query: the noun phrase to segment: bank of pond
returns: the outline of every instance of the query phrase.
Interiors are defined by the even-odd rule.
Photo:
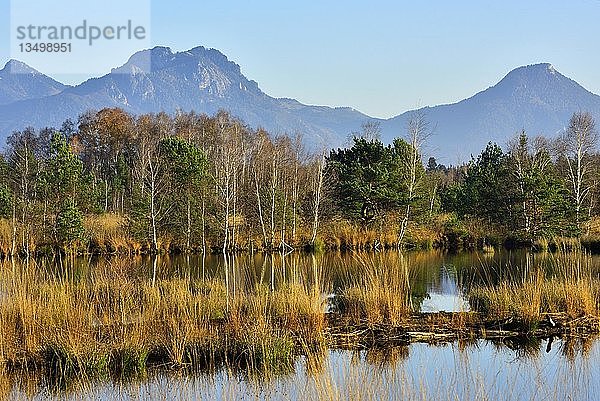
[[[252,398],[246,383],[238,389],[231,379],[240,375],[252,381],[290,385],[285,379],[298,374],[301,365],[304,380],[312,380],[315,400],[330,393],[341,399],[347,388],[333,382],[316,384],[327,377],[321,365],[359,355],[359,371],[377,354],[383,370],[396,372],[411,349],[426,349],[436,354],[438,348],[421,348],[420,343],[459,351],[457,355],[477,354],[479,349],[496,349],[502,355],[513,353],[534,360],[555,345],[567,359],[587,358],[590,349],[596,349],[596,335],[600,330],[600,257],[581,252],[534,253],[526,251],[451,254],[439,251],[424,252],[247,254],[234,256],[203,255],[170,255],[99,258],[4,259],[0,264],[0,361],[7,395],[22,394],[32,382],[37,390],[69,395],[69,391],[82,385],[88,395],[98,395],[95,383],[99,383],[104,398],[113,398],[114,383],[125,382],[142,392],[177,371],[182,382],[207,374],[222,383],[214,384],[214,391],[243,391],[237,398]],[[417,399],[421,393],[412,376],[397,384]],[[458,394],[466,389],[455,383]]]
[[[188,243],[172,237],[159,238],[155,244],[131,232],[131,221],[126,217],[110,213],[97,216],[86,216],[83,220],[80,238],[68,243],[61,242],[49,231],[52,227],[40,228],[29,232],[9,221],[0,217],[0,258],[15,257],[53,258],[63,256],[128,257],[134,255],[189,255],[195,257],[204,254],[242,254],[290,252],[345,252],[424,251],[436,250],[446,252],[491,252],[515,250],[529,250],[535,252],[567,252],[584,250],[593,253],[600,253],[600,219],[595,218],[589,222],[589,229],[578,237],[567,237],[557,236],[532,238],[519,236],[507,231],[500,231],[477,219],[458,220],[453,214],[444,214],[436,217],[427,224],[414,224],[400,242],[398,238],[397,227],[393,225],[382,227],[365,227],[344,221],[333,221],[323,226],[315,237],[305,229],[293,230],[294,235],[275,237],[269,242],[247,230],[231,231],[231,237],[226,242],[217,234],[203,235]]]

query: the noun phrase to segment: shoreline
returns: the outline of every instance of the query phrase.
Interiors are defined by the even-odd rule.
[[[525,342],[532,339],[539,339],[568,337],[582,337],[600,334],[600,317],[589,315],[578,317],[570,317],[565,313],[541,313],[542,319],[537,327],[529,328],[527,324],[519,321],[515,316],[505,319],[499,320],[487,317],[478,312],[429,312],[413,314],[401,323],[396,325],[359,323],[355,324],[345,321],[343,317],[330,317],[327,332],[331,339],[331,345],[352,349],[361,348],[384,348],[396,345],[407,345],[414,343],[438,344],[466,340],[509,340]],[[549,316],[555,325],[550,324]]]

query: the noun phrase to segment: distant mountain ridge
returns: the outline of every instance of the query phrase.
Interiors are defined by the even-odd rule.
[[[275,134],[300,132],[305,134],[311,147],[318,147],[341,143],[338,137],[341,133],[355,131],[370,117],[349,108],[338,108],[307,106],[292,99],[276,99],[263,93],[256,82],[249,80],[241,73],[240,67],[217,50],[197,47],[188,51],[175,53],[163,46],[135,53],[123,66],[114,69],[105,76],[90,79],[74,87],[69,87],[55,95],[35,98],[0,106],[0,140],[12,131],[30,125],[35,127],[50,126],[59,126],[65,118],[76,119],[78,115],[90,109],[98,110],[105,107],[118,107],[135,114],[164,111],[170,113],[180,110],[213,114],[222,109],[227,110],[253,127],[262,127]],[[149,72],[144,70],[149,59],[152,67]]]
[[[293,99],[272,97],[261,91],[258,84],[243,75],[239,66],[217,50],[199,46],[184,52],[175,52],[164,46],[134,53],[126,63],[102,77],[90,79],[74,87],[64,85],[12,59],[0,73],[0,142],[12,131],[26,127],[58,126],[67,118],[76,119],[78,115],[90,109],[97,110],[107,107],[120,107],[131,113],[191,111],[213,114],[221,109],[227,110],[253,127],[262,127],[273,133],[304,133],[308,146],[314,148],[342,146],[350,133],[359,131],[362,124],[368,121],[380,122],[384,143],[405,133],[408,120],[414,111],[409,111],[387,120],[372,118],[351,108],[305,105]],[[572,113],[581,110],[590,111],[596,118],[600,117],[600,96],[591,93],[574,81],[562,75],[549,63],[520,67],[508,73],[499,83],[460,102],[421,109],[434,129],[428,152],[445,162],[466,161],[480,152],[489,140],[501,144],[524,128],[531,135],[543,134],[552,136],[563,129]],[[9,74],[14,67],[24,69],[25,74]],[[148,60],[152,68],[147,71]]]
[[[43,74],[23,63],[15,60],[10,60],[0,72],[0,106],[18,101],[39,98],[57,94],[69,87]]]
[[[588,111],[600,122],[600,96],[590,92],[574,81],[561,74],[549,63],[542,63],[517,68],[508,73],[499,83],[462,101],[452,104],[428,107],[422,109],[434,129],[434,134],[430,141],[437,149],[436,153],[452,160],[453,155],[467,162],[471,156],[479,153],[490,140],[503,146],[509,138],[524,130],[531,136],[542,134],[551,138],[564,130],[573,112],[580,111]],[[384,139],[388,141],[408,123],[412,110],[384,122]]]

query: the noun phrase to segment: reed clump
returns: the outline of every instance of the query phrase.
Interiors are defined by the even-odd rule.
[[[523,323],[526,328],[534,329],[547,314],[563,314],[570,319],[575,319],[587,316],[599,317],[600,313],[600,283],[597,269],[592,265],[590,256],[585,254],[579,254],[574,258],[572,253],[561,252],[550,256],[551,262],[545,271],[538,267],[534,270],[524,267],[525,272],[518,280],[511,276],[503,277],[497,282],[474,286],[469,291],[469,301],[472,309],[483,313],[486,317],[500,320],[513,318]]]
[[[351,223],[347,221],[333,221],[324,228],[321,236],[326,248],[338,250],[353,250],[392,249],[397,248],[398,235],[397,226],[390,224],[374,224],[368,227],[365,227]]]
[[[469,293],[469,302],[472,308],[482,313],[488,317],[493,317],[500,320],[503,319],[516,318],[529,328],[532,328],[539,322],[542,311],[542,288],[534,281],[528,281],[519,284],[503,282],[495,286],[484,286],[471,289]]]
[[[25,227],[18,222],[16,224],[12,219],[0,218],[0,257],[6,257],[12,255],[26,254],[33,255],[44,245],[43,237],[40,233],[41,230],[36,226],[31,226]]]
[[[0,218],[0,256],[7,255],[11,254],[12,249],[13,231],[12,227],[10,223],[7,219]]]
[[[87,278],[58,276],[36,264],[16,265],[5,262],[0,267],[0,364],[8,368],[35,367],[42,369],[52,376],[85,375],[91,377],[113,375],[142,375],[147,366],[154,363],[176,367],[198,366],[215,367],[225,363],[229,368],[247,368],[280,371],[291,369],[295,356],[307,345],[318,347],[323,344],[322,336],[324,324],[321,294],[312,291],[301,284],[270,290],[262,287],[249,290],[238,290],[234,295],[224,280],[212,279],[171,278],[153,281],[127,276],[117,261],[111,271],[97,271]]]
[[[123,216],[111,213],[107,213],[99,215],[89,215],[84,218],[84,225],[85,235],[88,240],[89,251],[101,254],[139,252],[141,249],[141,245],[136,243],[127,232],[127,221]]]
[[[349,279],[341,293],[340,300],[340,308],[343,316],[354,324],[358,323],[375,324],[397,325],[412,313],[411,291],[409,277],[409,267],[402,257],[396,264],[385,265],[374,259],[360,258],[363,270],[360,274]]]

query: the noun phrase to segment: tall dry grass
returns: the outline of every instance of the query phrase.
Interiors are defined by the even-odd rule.
[[[90,215],[85,217],[84,222],[85,237],[88,239],[88,246],[90,251],[103,254],[112,253],[131,253],[138,254],[142,249],[142,244],[131,238],[127,231],[127,222],[124,216],[111,213],[106,213],[99,215]]]
[[[317,352],[327,345],[326,295],[333,291],[330,279],[314,258],[310,269],[292,269],[285,278],[271,272],[271,280],[263,280],[265,272],[257,273],[256,267],[227,262],[223,267],[226,275],[213,278],[195,278],[178,275],[165,278],[154,273],[151,278],[131,266],[126,258],[116,258],[82,271],[73,263],[38,263],[32,259],[22,263],[8,259],[0,264],[0,365],[12,369],[33,366],[44,368],[53,377],[80,375],[135,375],[143,372],[148,364],[157,363],[174,367],[188,366],[242,368],[276,371],[291,369],[297,355]],[[358,256],[362,270],[344,279],[337,298],[342,303],[341,316],[350,324],[376,324],[397,325],[412,311],[408,262],[400,255],[396,263],[385,263],[386,258]]]
[[[12,220],[8,219],[0,218],[0,256],[8,256],[14,254],[24,254],[28,250],[30,254],[34,254],[38,246],[42,244],[42,236],[37,228],[29,227],[26,235],[25,230],[21,224],[17,222],[15,227]],[[15,239],[13,249],[13,235]]]
[[[322,228],[320,237],[324,243],[326,248],[330,249],[353,250],[363,250],[391,248],[396,248],[398,235],[397,226],[391,225],[383,225],[378,227],[374,226],[367,228],[345,221],[332,221]]]
[[[28,366],[42,367],[53,376],[123,374],[129,375],[143,372],[149,362],[177,367],[194,365],[212,367],[224,364],[231,368],[250,367],[256,369],[283,370],[291,368],[295,356],[305,347],[317,347],[323,344],[322,334],[324,325],[321,295],[300,284],[282,287],[272,291],[268,287],[259,286],[252,291],[238,290],[234,295],[223,280],[182,278],[147,280],[129,276],[121,262],[114,261],[91,273],[91,277],[83,277],[67,272],[59,274],[33,262],[25,264],[6,261],[0,265],[0,364],[11,369]]]
[[[341,292],[341,308],[344,316],[354,323],[379,324],[397,325],[413,311],[410,283],[409,277],[410,273],[408,264],[405,258],[400,254],[396,263],[390,264],[383,263],[380,258],[357,254],[356,257],[363,269],[361,273],[346,278],[345,286]]]
[[[588,315],[598,316],[600,312],[600,288],[599,271],[592,263],[591,256],[585,253],[558,252],[548,255],[550,262],[549,266],[544,270],[527,265],[522,267],[519,277],[508,274],[495,283],[489,283],[475,286],[469,290],[469,301],[472,309],[479,311],[492,318],[505,319],[515,317],[531,328],[535,327],[542,318],[543,314],[552,313],[562,313],[571,318],[576,318]]]
[[[13,228],[11,222],[6,219],[0,218],[0,256],[4,255],[8,255],[12,252],[12,248]]]

